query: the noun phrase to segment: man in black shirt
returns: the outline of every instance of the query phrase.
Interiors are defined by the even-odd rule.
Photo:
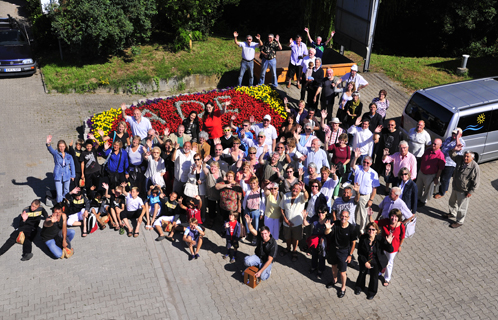
[[[346,272],[347,268],[347,264],[351,262],[353,252],[355,248],[357,237],[357,231],[356,227],[348,222],[350,213],[346,210],[343,210],[340,216],[340,220],[336,220],[331,224],[330,222],[326,223],[326,229],[325,234],[329,236],[329,251],[328,262],[332,265],[333,281],[325,285],[328,289],[333,287],[337,283],[338,271],[340,274],[342,286],[341,289],[338,293],[338,297],[341,298],[345,295],[347,276]]]
[[[29,207],[24,208],[20,219],[18,228],[12,232],[9,238],[0,249],[0,256],[9,250],[16,242],[21,243],[22,236],[21,233],[24,235],[23,252],[21,261],[26,261],[32,258],[32,242],[37,233],[37,229],[42,218],[46,219],[48,216],[44,208],[40,207],[40,200],[34,200]]]
[[[251,256],[247,256],[244,261],[245,267],[257,266],[259,270],[255,275],[256,278],[261,278],[261,280],[266,280],[270,277],[271,273],[272,264],[276,256],[278,247],[275,239],[271,236],[270,229],[266,226],[262,227],[260,233],[258,234],[257,230],[251,225],[252,219],[249,215],[244,216],[249,227],[249,231],[253,236],[257,236],[257,241],[256,245],[255,254]]]
[[[374,143],[379,146],[376,149],[375,164],[373,168],[376,172],[380,173],[384,172],[385,165],[382,161],[383,151],[385,148],[389,149],[389,154],[393,154],[398,151],[399,143],[403,140],[401,131],[396,129],[396,124],[395,120],[389,120],[388,123],[387,128],[383,128],[380,133],[374,133]]]

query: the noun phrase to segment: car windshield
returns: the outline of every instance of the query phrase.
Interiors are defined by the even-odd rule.
[[[27,42],[25,38],[22,33],[18,30],[3,30],[5,31],[0,31],[0,46],[18,46],[27,44]]]
[[[416,121],[425,120],[425,128],[430,130],[439,136],[444,137],[449,123],[453,114],[445,108],[432,100],[418,93],[415,93],[405,109],[405,113]]]

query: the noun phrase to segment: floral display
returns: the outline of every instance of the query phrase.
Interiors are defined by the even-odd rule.
[[[132,117],[134,108],[142,110],[142,115],[150,120],[153,128],[161,134],[168,128],[171,132],[175,132],[184,119],[193,111],[197,112],[202,128],[202,116],[207,102],[214,102],[216,108],[220,108],[225,101],[231,102],[222,118],[222,125],[229,124],[232,116],[236,116],[234,124],[239,125],[245,120],[249,120],[253,115],[255,122],[261,122],[266,113],[272,117],[272,125],[278,129],[287,116],[281,99],[276,91],[269,86],[264,85],[255,87],[240,87],[233,89],[216,90],[205,92],[172,96],[165,99],[149,99],[127,109],[126,114]],[[96,114],[87,120],[87,128],[101,144],[103,142],[97,130],[102,130],[106,135],[117,128],[119,122],[124,120],[121,109],[117,108]],[[131,135],[130,128],[127,132]]]

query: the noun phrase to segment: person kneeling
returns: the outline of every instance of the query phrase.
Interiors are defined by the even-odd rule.
[[[205,234],[202,229],[198,224],[198,220],[195,218],[190,218],[189,222],[189,226],[185,228],[183,239],[189,247],[190,252],[189,261],[195,258],[195,259],[199,259],[199,251],[202,245],[203,239]],[[194,253],[194,247],[196,248]]]
[[[67,216],[62,212],[62,208],[58,203],[53,209],[53,214],[45,220],[41,234],[41,237],[43,241],[55,257],[62,259],[71,257],[74,253],[74,251],[71,247],[71,241],[74,237],[75,233],[74,229],[68,229],[66,224]]]
[[[272,236],[268,227],[266,226],[262,227],[260,233],[258,233],[251,224],[252,220],[250,216],[246,214],[245,218],[249,227],[249,231],[253,236],[257,236],[255,254],[251,256],[247,256],[244,261],[246,267],[256,266],[259,270],[255,275],[256,278],[261,278],[261,280],[267,280],[270,276],[273,262],[276,256],[278,247],[276,241]]]

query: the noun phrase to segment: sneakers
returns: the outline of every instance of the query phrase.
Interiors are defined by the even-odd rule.
[[[194,255],[190,254],[189,257],[189,261],[192,261],[194,259]]]
[[[125,234],[125,230],[122,226],[119,230],[119,234],[121,235]]]
[[[233,257],[230,259],[230,263],[235,263],[236,261],[235,257]]]
[[[194,258],[196,259],[200,258],[199,254],[195,254]]]
[[[158,237],[154,240],[157,241],[161,241],[165,239],[166,237],[163,235]]]
[[[229,256],[230,255],[227,254],[223,255],[223,259],[225,259],[225,260],[229,258]]]
[[[31,253],[27,253],[23,255],[21,259],[21,261],[26,261],[30,260],[33,256],[33,254]]]

